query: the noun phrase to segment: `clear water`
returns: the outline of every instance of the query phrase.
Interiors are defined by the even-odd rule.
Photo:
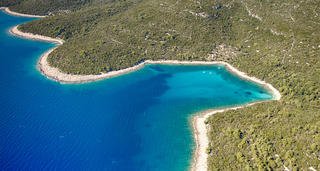
[[[64,85],[47,79],[40,74],[36,68],[36,64],[40,55],[55,44],[26,40],[11,36],[8,32],[9,27],[31,20],[27,18],[13,17],[0,11],[0,170],[126,170],[187,170],[190,166],[195,145],[190,124],[190,118],[196,112],[208,109],[247,103],[259,100],[271,99],[272,97],[266,90],[252,83],[242,80],[231,74],[222,66],[192,66],[148,65],[139,71],[114,78],[93,83],[73,85]]]

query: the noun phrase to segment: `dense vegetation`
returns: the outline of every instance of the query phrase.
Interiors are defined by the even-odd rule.
[[[68,13],[73,10],[80,9],[78,8],[82,7],[87,4],[91,4],[94,2],[98,2],[98,0],[47,0],[1,0],[0,2],[0,6],[7,6],[11,9],[17,12],[30,14],[45,15],[49,15],[59,13]],[[109,0],[103,0],[105,1],[100,1],[102,2],[107,1]]]
[[[208,120],[210,131],[209,166],[211,170],[230,167],[236,170],[258,168],[265,170],[277,169],[304,170],[320,169],[320,67],[319,59],[320,53],[320,33],[318,28],[320,24],[319,12],[320,2],[312,1],[250,1],[242,1],[242,8],[233,19],[232,30],[236,37],[231,44],[240,48],[244,54],[235,59],[232,63],[243,71],[263,79],[277,87],[283,96],[281,101],[258,105],[240,110],[227,112],[215,115]]]
[[[14,6],[18,4],[18,3],[22,1],[20,0],[1,0],[0,3],[0,7],[10,6]]]
[[[57,15],[23,25],[19,28],[25,31],[66,39],[66,43],[60,47],[50,55],[49,62],[54,66],[60,68],[63,72],[78,74],[97,74],[128,67],[147,59],[212,60],[222,60],[230,63],[250,75],[263,79],[277,87],[283,96],[279,102],[271,102],[259,104],[244,109],[216,114],[207,121],[209,128],[210,143],[208,151],[209,155],[209,169],[214,170],[275,169],[306,170],[310,167],[320,170],[320,66],[319,62],[320,50],[320,34],[319,30],[320,20],[320,2],[314,1],[298,1],[294,0],[280,1],[269,0],[265,1],[246,0],[238,1],[225,0],[213,1],[207,0],[197,1],[189,0],[185,1],[167,0],[161,1],[153,0],[127,1],[123,0],[106,2],[101,5],[87,5],[69,14]]]
[[[174,59],[189,60],[193,59],[202,60],[207,60],[208,54],[216,47],[215,43],[229,38],[224,33],[228,27],[228,22],[224,23],[227,16],[223,13],[228,9],[219,8],[210,12],[207,17],[203,18],[192,13],[196,12],[198,7],[193,2],[183,3],[172,6],[169,2],[139,1],[117,1],[101,6],[95,6],[88,8],[66,15],[59,15],[39,21],[32,22],[22,26],[21,29],[67,40],[64,46],[62,46],[50,56],[50,61],[52,65],[58,67],[65,72],[77,74],[96,74],[124,68],[134,65],[146,59]],[[186,4],[188,8],[183,7]]]

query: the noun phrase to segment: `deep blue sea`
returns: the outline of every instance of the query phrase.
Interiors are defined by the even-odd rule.
[[[186,170],[190,167],[195,144],[192,133],[191,120],[194,113],[203,110],[243,104],[259,100],[265,100],[273,98],[268,91],[252,83],[242,80],[228,72],[224,67],[219,65],[205,66],[149,65],[138,71],[111,79],[91,83],[72,85],[60,84],[44,77],[36,68],[37,61],[42,53],[56,45],[49,43],[26,40],[12,36],[7,32],[10,27],[33,19],[10,16],[0,11],[0,170],[55,170],[59,171],[68,170],[105,170],[128,171],[174,171]]]

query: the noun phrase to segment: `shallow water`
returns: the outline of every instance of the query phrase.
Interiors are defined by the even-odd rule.
[[[31,20],[30,18],[14,17],[0,12],[0,138],[0,170],[127,170],[185,170],[189,168],[192,160],[192,153],[195,148],[190,121],[191,116],[196,112],[208,109],[244,104],[259,100],[265,100],[273,98],[265,89],[247,81],[242,80],[228,72],[224,67],[219,65],[207,66],[149,65],[138,71],[114,78],[93,83],[73,85],[62,84],[49,80],[40,74],[36,67],[37,60],[42,53],[55,45],[53,44],[22,39],[9,35],[8,29],[13,26]]]

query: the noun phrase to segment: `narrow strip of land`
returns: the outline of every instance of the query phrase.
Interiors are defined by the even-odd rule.
[[[24,17],[39,18],[43,18],[47,16],[36,15],[24,14],[12,11],[7,7],[1,7],[0,9],[2,9],[7,13],[11,15]]]

